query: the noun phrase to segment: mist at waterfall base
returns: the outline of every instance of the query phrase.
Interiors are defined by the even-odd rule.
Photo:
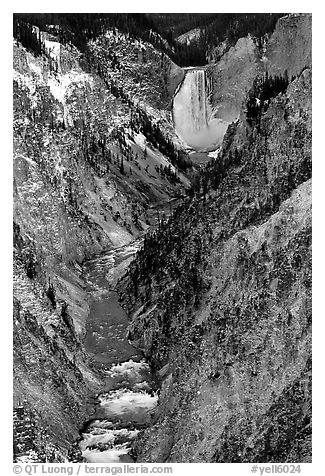
[[[228,123],[219,118],[213,117],[211,109],[208,102],[205,71],[202,69],[192,69],[187,71],[184,79],[177,93],[174,98],[173,107],[173,116],[175,129],[188,146],[198,151],[205,150],[211,150],[220,145],[228,125]]]

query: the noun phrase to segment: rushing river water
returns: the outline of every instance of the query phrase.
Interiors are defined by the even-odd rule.
[[[88,290],[91,295],[90,312],[87,324],[87,332],[85,342],[85,349],[93,355],[94,365],[104,377],[103,393],[98,396],[99,403],[91,420],[85,424],[80,445],[83,456],[89,462],[134,462],[131,452],[131,446],[139,431],[150,424],[151,414],[157,403],[156,386],[148,365],[144,360],[140,352],[130,345],[127,338],[128,317],[120,305],[117,294],[112,288],[128,266],[142,241],[137,241],[132,244],[111,251],[87,263],[85,271]]]

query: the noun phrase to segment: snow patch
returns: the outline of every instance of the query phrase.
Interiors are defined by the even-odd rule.
[[[35,166],[38,164],[30,158],[25,156],[21,154],[20,154],[16,156],[22,158],[27,161],[30,165]]]
[[[89,74],[72,70],[72,71],[63,75],[55,76],[50,76],[48,79],[48,86],[50,87],[51,93],[60,103],[64,103],[64,100],[69,88],[72,84],[76,84],[83,85],[88,84],[91,88],[93,85],[93,78]]]
[[[200,37],[202,33],[201,29],[199,28],[195,28],[177,37],[176,40],[178,43],[183,44],[189,45],[193,40],[198,40]]]
[[[29,67],[33,73],[35,73],[38,77],[40,80],[42,77],[42,69],[40,65],[35,63],[32,59],[31,55],[27,55],[27,59]]]
[[[212,158],[217,158],[219,154],[221,147],[220,147],[215,150],[208,153],[208,156]]]

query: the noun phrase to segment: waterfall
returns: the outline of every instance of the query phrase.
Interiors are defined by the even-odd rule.
[[[203,150],[212,147],[220,142],[220,120],[211,119],[211,107],[209,103],[207,91],[212,88],[206,78],[206,70],[202,69],[190,69],[186,71],[185,77],[174,97],[173,106],[173,117],[175,129],[188,146],[197,150]],[[223,125],[222,130],[222,137],[225,129]]]
[[[190,115],[193,119],[195,133],[204,129],[208,126],[207,119],[206,89],[205,78],[205,70],[196,70],[198,71],[193,71],[188,75],[190,83],[191,98],[190,105]]]

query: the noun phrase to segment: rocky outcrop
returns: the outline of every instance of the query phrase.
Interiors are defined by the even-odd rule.
[[[129,337],[144,351],[161,380],[161,393],[153,427],[145,432],[137,447],[138,461],[308,461],[310,457],[310,187],[311,165],[311,77],[308,48],[308,15],[288,19],[282,19],[268,47],[267,61],[260,61],[252,38],[240,40],[220,64],[209,67],[211,97],[216,116],[230,122],[239,117],[228,129],[219,158],[208,166],[168,223],[162,221],[156,233],[145,238],[143,248],[119,286],[124,303],[132,318]],[[82,347],[88,305],[79,264],[102,251],[131,241],[153,223],[151,206],[165,201],[189,185],[182,154],[172,143],[178,140],[172,127],[170,109],[173,94],[183,77],[183,71],[151,46],[113,31],[90,43],[85,57],[74,47],[60,44],[53,35],[42,35],[46,49],[38,58],[18,44],[14,44],[14,227],[15,457],[38,461],[63,461],[89,408],[89,395],[97,392],[100,384]],[[285,92],[270,100],[260,116],[250,123],[240,106],[257,72],[267,70],[276,75],[286,64],[286,54],[279,51],[280,42],[297,35],[300,39],[288,72],[297,76]]]
[[[150,206],[165,201],[188,185],[188,180],[159,148],[162,140],[169,157],[175,155],[161,137],[157,138],[154,145],[146,138],[140,116],[147,107],[146,125],[153,139],[158,127],[152,132],[149,125],[157,121],[158,102],[154,109],[150,104],[151,91],[156,87],[167,97],[177,77],[177,67],[153,51],[142,61],[147,71],[156,70],[150,61],[156,57],[156,69],[162,60],[167,77],[159,78],[160,86],[148,82],[141,95],[143,85],[137,84],[139,106],[134,103],[126,83],[123,92],[119,90],[119,83],[110,82],[95,69],[93,58],[86,58],[75,47],[61,44],[52,35],[41,33],[45,53],[37,57],[15,42],[14,49],[14,277],[15,341],[14,398],[16,411],[16,458],[35,452],[40,460],[64,458],[90,408],[88,404],[89,395],[96,393],[100,384],[82,347],[89,306],[80,266],[83,261],[113,247],[126,244],[145,231],[154,220]],[[32,440],[19,416],[34,419],[35,426],[52,447],[51,454],[44,455],[44,441],[38,440],[28,446],[21,434]],[[143,70],[137,72],[136,63],[127,63],[127,51],[135,51],[131,39],[119,38],[118,61],[122,61],[122,52],[130,74],[140,79],[146,77]]]
[[[277,23],[275,30],[267,45],[265,55],[262,59],[265,63],[265,67],[269,74],[276,75],[282,75],[286,69],[289,77],[296,75],[305,67],[311,67],[312,59],[312,14],[292,14],[287,16],[280,18]]]
[[[218,160],[212,162],[194,191],[194,197],[177,210],[168,224],[151,237],[147,237],[141,252],[120,284],[121,298],[131,317],[130,339],[146,353],[161,380],[161,391],[153,427],[145,432],[137,445],[138,462],[272,462],[311,461],[311,414],[311,182],[311,71],[307,69],[289,85],[287,92],[274,98],[259,122],[252,127],[246,124],[244,112],[237,124],[228,129]]]
[[[229,124],[237,119],[246,95],[252,84],[256,76],[260,71],[260,62],[257,48],[253,38],[249,36],[244,38],[239,39],[234,47],[230,48],[228,52],[223,55],[219,62],[207,66],[207,73],[209,88],[209,98],[214,117],[221,119]]]
[[[236,44],[223,54],[219,60],[214,62],[210,57],[210,63],[205,67],[207,82],[206,90],[209,128],[205,145],[211,149],[211,144],[216,148],[220,145],[229,124],[238,119],[245,102],[247,94],[251,88],[256,77],[267,73],[273,76],[282,76],[287,75],[290,79],[298,74],[306,67],[311,67],[311,14],[293,14],[280,18],[277,22],[275,30],[271,36],[267,35],[258,40],[249,35],[238,40]],[[193,146],[187,136],[175,121],[176,129],[188,145]],[[189,94],[186,101],[192,101]],[[186,124],[186,119],[182,118],[181,122]]]
[[[252,37],[241,38],[217,63],[212,63],[202,68],[187,68],[184,79],[177,90],[173,102],[173,118],[175,129],[188,146],[196,150],[213,150],[221,145],[225,133],[229,124],[237,119],[247,93],[260,69],[260,64],[257,47]]]
[[[172,97],[178,85],[182,81],[184,74],[183,69],[174,64],[165,53],[160,52],[151,45],[140,40],[133,39],[118,31],[109,31],[103,35],[89,45],[92,55],[101,68],[105,67],[106,73],[122,87],[125,94],[157,110],[166,110],[170,109]]]

